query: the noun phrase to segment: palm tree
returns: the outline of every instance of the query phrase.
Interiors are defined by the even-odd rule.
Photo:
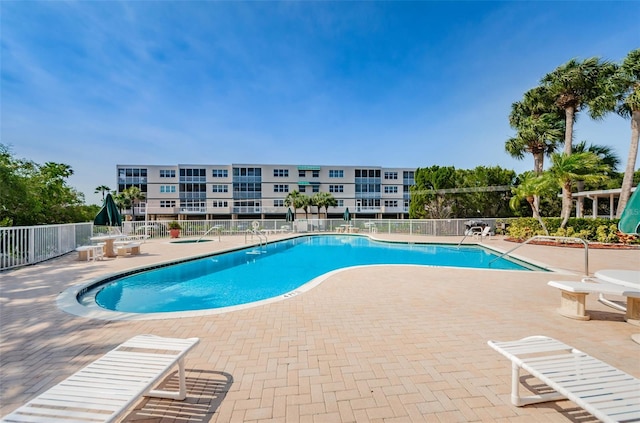
[[[135,209],[136,205],[146,198],[145,194],[139,188],[135,186],[131,186],[123,191],[123,195],[128,201],[129,205],[132,210],[132,220],[135,220]]]
[[[559,108],[553,103],[545,87],[540,86],[532,89],[525,93],[523,100],[512,104],[512,110],[509,117],[510,126],[517,131],[517,135],[507,140],[505,144],[505,150],[513,157],[520,160],[524,158],[525,153],[532,153],[534,160],[534,171],[536,175],[542,174],[544,167],[544,158],[554,152],[562,141],[564,120]],[[534,217],[538,217],[539,197],[534,195],[535,208],[533,207]]]
[[[524,153],[532,153],[534,160],[534,172],[538,175],[542,173],[544,164],[544,155],[548,156],[557,149],[558,145],[562,142],[562,136],[564,125],[564,121],[558,109],[544,100],[546,90],[542,87],[538,87],[526,92],[523,100],[512,104],[512,109],[509,119],[511,127],[517,131],[517,135],[506,142],[505,149],[511,156],[517,159],[524,159]]]
[[[612,79],[613,83],[613,87],[616,93],[617,104],[615,109],[616,113],[624,118],[630,118],[631,122],[631,141],[620,196],[616,213],[616,217],[620,218],[631,194],[631,190],[636,161],[638,153],[638,147],[640,136],[640,48],[630,52],[622,63],[618,68]]]
[[[298,208],[302,208],[303,202],[303,197],[305,197],[305,195],[301,194],[299,191],[295,190],[287,194],[287,195],[284,201],[285,206],[294,208],[294,216],[296,213]]]
[[[325,219],[328,213],[328,207],[337,207],[338,203],[334,196],[330,193],[326,192],[317,192],[312,198],[313,202],[318,208],[320,214],[321,209],[325,207]]]
[[[611,75],[615,72],[615,65],[607,61],[602,61],[596,57],[592,57],[581,62],[575,59],[570,60],[542,78],[541,82],[548,90],[549,94],[554,100],[556,105],[565,111],[565,121],[564,154],[569,157],[572,152],[573,128],[576,115],[584,108],[595,104],[601,96]],[[565,192],[563,187],[563,211],[570,212],[572,206],[571,201],[571,192]],[[593,118],[602,117],[598,107],[589,107]],[[564,217],[568,220],[568,214]]]
[[[584,152],[591,152],[597,155],[600,159],[602,164],[608,165],[611,171],[615,171],[620,163],[620,159],[611,147],[602,145],[588,145],[587,147],[586,141],[582,141],[572,147],[572,154]],[[576,208],[581,211],[583,210],[584,197],[578,197],[577,200]],[[578,180],[576,185],[579,192],[584,190],[585,180]]]
[[[101,185],[101,186],[96,187],[94,193],[102,193],[102,198],[104,204],[105,196],[105,192],[110,192],[111,190],[111,188],[105,185]]]
[[[533,172],[526,172],[523,176],[520,184],[512,188],[512,193],[513,195],[509,203],[510,208],[515,211],[517,210],[522,200],[526,200],[532,209],[533,215],[538,221],[547,236],[549,235],[548,229],[542,219],[537,205],[535,199],[545,194],[550,193],[555,190],[554,184],[550,178],[546,178],[541,175],[537,175]]]
[[[591,152],[585,152],[568,155],[564,153],[555,153],[551,155],[552,165],[544,176],[555,182],[558,186],[562,188],[563,198],[563,202],[561,215],[562,219],[561,228],[565,228],[571,213],[572,207],[572,197],[571,193],[573,181],[582,180],[586,182],[597,182],[602,181],[608,178],[607,174],[610,170],[609,166],[602,163],[600,158],[595,154]]]

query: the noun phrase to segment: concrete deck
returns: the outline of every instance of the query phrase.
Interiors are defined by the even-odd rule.
[[[59,310],[55,302],[58,294],[73,285],[119,270],[244,245],[244,236],[223,236],[221,241],[193,244],[169,244],[167,240],[144,242],[141,255],[80,263],[75,253],[37,265],[0,273],[0,415],[6,414],[133,336],[145,333],[175,337],[201,337],[201,342],[187,358],[188,397],[184,402],[143,398],[124,420],[139,422],[494,422],[584,422],[597,421],[568,400],[518,408],[509,403],[511,364],[486,345],[487,340],[510,340],[538,334],[554,337],[640,378],[640,346],[630,339],[640,328],[624,322],[622,313],[602,305],[589,295],[587,308],[593,320],[579,321],[564,318],[555,311],[561,301],[559,291],[546,285],[549,280],[578,280],[584,273],[584,251],[580,249],[527,245],[515,251],[517,256],[557,269],[560,273],[500,271],[403,266],[350,269],[336,274],[309,292],[278,302],[219,315],[140,321],[104,321],[77,317]],[[605,268],[640,269],[640,250],[591,250],[589,254],[590,272]],[[457,243],[460,239],[376,234],[380,238],[412,241]],[[483,243],[502,252],[515,246],[496,237]],[[176,384],[175,377],[165,383]]]

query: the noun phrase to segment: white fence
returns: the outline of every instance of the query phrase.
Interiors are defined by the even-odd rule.
[[[62,255],[74,250],[77,246],[90,243],[89,239],[92,235],[93,223],[80,223],[76,224],[49,225],[22,227],[0,227],[0,270],[22,266],[36,263]]]
[[[0,270],[33,264],[69,253],[79,246],[91,244],[90,237],[107,232],[107,227],[95,226],[90,222],[85,223],[23,227],[0,227]],[[181,228],[181,237],[211,237],[245,233],[256,225],[261,231],[310,233],[315,232],[335,232],[348,222],[341,219],[299,219],[295,221],[250,219],[252,220],[198,220],[180,221]],[[451,219],[425,220],[353,219],[348,224],[353,228],[352,232],[402,234],[434,236],[463,236],[468,228],[469,219]],[[152,238],[169,237],[168,221],[124,222],[122,229],[123,234],[133,236],[146,236]],[[495,229],[496,218],[482,218],[481,220]]]

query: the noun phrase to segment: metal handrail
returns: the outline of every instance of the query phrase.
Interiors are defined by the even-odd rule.
[[[585,275],[588,276],[589,275],[588,254],[588,243],[583,239],[574,237],[552,236],[537,235],[528,239],[522,243],[502,254],[498,257],[490,261],[489,265],[495,261],[509,254],[519,248],[525,245],[534,240],[556,240],[573,241],[577,241],[583,243],[585,250]]]
[[[214,229],[217,230],[218,236],[219,237],[218,241],[221,241],[219,226],[212,226],[199,238],[197,239],[196,243],[199,242]]]
[[[255,235],[259,238],[259,247],[266,246],[268,242],[268,239],[266,234],[265,234],[261,231],[253,229],[247,229],[245,233],[245,243],[247,243],[247,234],[252,234],[252,236]],[[263,235],[264,237],[264,245],[263,242]]]

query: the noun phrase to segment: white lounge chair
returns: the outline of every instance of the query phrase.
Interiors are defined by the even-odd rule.
[[[185,355],[199,342],[198,338],[181,339],[160,337],[152,335],[139,335],[129,340],[3,418],[1,422],[105,422],[114,422],[142,395],[181,400],[186,398],[186,382],[184,362]],[[171,392],[150,389],[169,373],[177,364],[179,373],[179,391]]]
[[[491,237],[491,226],[487,225],[480,232],[474,231],[473,234],[474,238],[477,239],[484,240],[485,237]]]
[[[630,323],[640,325],[640,284],[636,283],[640,278],[640,271],[620,270],[603,270],[595,273],[593,278],[584,278],[581,282],[571,281],[549,281],[548,285],[561,290],[561,305],[558,311],[563,316],[579,320],[589,320],[590,316],[586,312],[586,294],[596,293],[600,296],[599,301],[618,310],[625,312],[625,320]],[[626,307],[605,297],[605,295],[613,295],[626,298]]]
[[[511,401],[515,406],[520,406],[564,399],[570,400],[603,422],[640,421],[640,380],[576,349],[554,339],[543,336],[533,336],[516,341],[502,342],[488,341],[489,346],[507,358],[512,362]],[[524,369],[556,392],[524,397],[520,395],[520,369]]]

